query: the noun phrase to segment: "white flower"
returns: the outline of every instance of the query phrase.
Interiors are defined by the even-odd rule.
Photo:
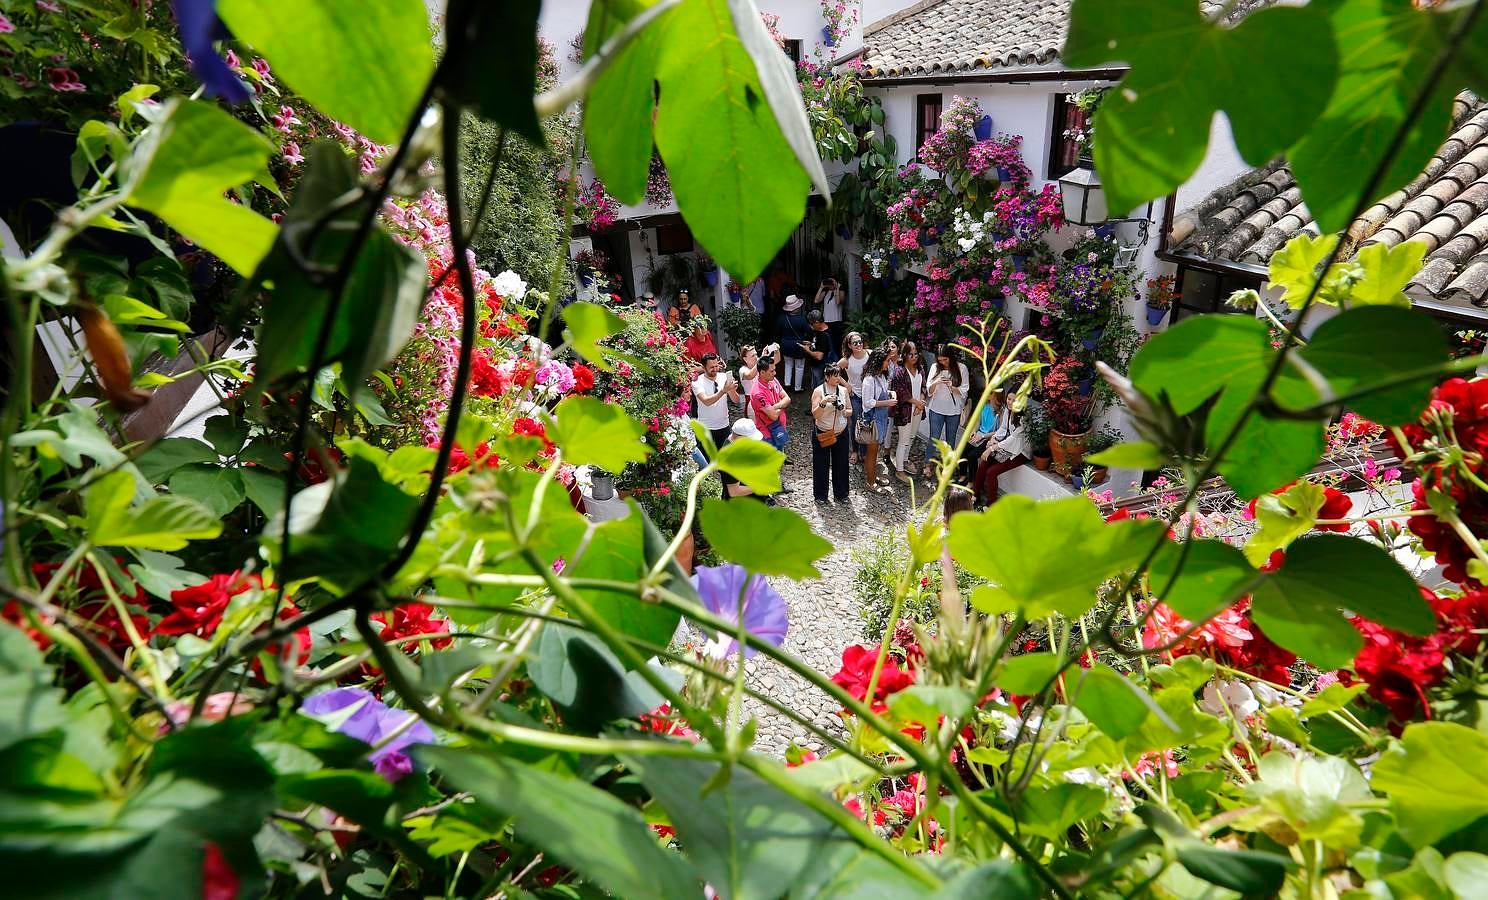
[[[524,298],[528,289],[527,282],[511,270],[506,270],[493,278],[492,283],[494,289],[498,295],[505,299],[516,300]]]
[[[1214,715],[1223,717],[1227,714],[1238,720],[1243,720],[1259,710],[1260,704],[1250,687],[1238,680],[1215,679],[1205,686],[1200,705],[1204,710]]]
[[[973,238],[962,238],[957,241],[963,252],[969,252],[976,246],[976,240]]]

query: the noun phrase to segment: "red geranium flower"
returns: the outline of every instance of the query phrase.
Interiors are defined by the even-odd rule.
[[[204,583],[172,592],[171,599],[173,611],[160,620],[155,629],[156,634],[176,636],[190,633],[202,638],[209,638],[218,628],[231,599],[250,590],[263,588],[261,578],[256,575],[243,575],[239,570],[228,574],[214,575]]]
[[[1346,493],[1331,486],[1323,486],[1324,502],[1315,517],[1320,520],[1346,519],[1352,510],[1352,502]],[[1346,524],[1339,523],[1313,526],[1315,530],[1347,533],[1350,527]],[[1245,508],[1245,518],[1254,519],[1258,499],[1252,499]],[[1295,481],[1275,489],[1271,493],[1277,495],[1284,494],[1296,484]]]
[[[595,372],[588,366],[582,363],[573,365],[572,372],[574,379],[574,391],[581,393],[585,393],[593,389],[595,385]]]
[[[876,649],[860,645],[853,645],[843,649],[841,669],[832,676],[832,681],[859,700],[864,700],[878,654]],[[900,669],[894,659],[886,659],[875,688],[872,707],[876,711],[885,707],[882,701],[888,696],[912,685],[916,679],[912,671]]]
[[[370,618],[383,626],[380,632],[381,639],[385,642],[429,634],[447,634],[449,630],[449,620],[433,618],[434,607],[420,603],[406,603],[395,607],[391,612],[391,625],[388,620],[388,613],[381,612],[373,613]],[[431,638],[431,645],[437,649],[446,649],[452,642],[452,638]],[[400,645],[405,652],[412,653],[418,648],[415,642],[407,642]]]

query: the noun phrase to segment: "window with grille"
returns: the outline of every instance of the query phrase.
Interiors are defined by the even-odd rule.
[[[916,96],[916,134],[915,149],[916,153],[928,138],[938,132],[942,110],[942,94],[922,94]]]
[[[1079,143],[1075,136],[1089,128],[1088,114],[1070,99],[1070,94],[1056,94],[1055,99],[1051,135],[1048,174],[1050,180],[1056,179],[1078,167],[1080,155]]]

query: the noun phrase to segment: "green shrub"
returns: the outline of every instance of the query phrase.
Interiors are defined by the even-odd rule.
[[[859,613],[864,623],[862,633],[864,640],[874,642],[881,640],[888,623],[898,583],[910,561],[909,549],[897,531],[885,531],[866,549],[855,552],[854,559],[858,566],[855,581],[855,593],[860,605]],[[939,611],[939,592],[941,584],[941,567],[936,560],[922,566],[915,572],[912,587],[906,598],[901,619],[923,625],[933,622]],[[982,581],[960,565],[956,565],[958,587],[964,599]]]
[[[761,317],[752,307],[744,304],[726,306],[719,316],[719,323],[726,337],[730,349],[736,354],[746,345],[754,345],[758,350],[761,333]]]

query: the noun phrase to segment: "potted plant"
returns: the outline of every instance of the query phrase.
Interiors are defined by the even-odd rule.
[[[1034,467],[1042,472],[1048,470],[1052,460],[1050,447],[1051,421],[1042,407],[1038,405],[1030,405],[1026,413],[1025,431],[1030,447],[1030,453]]]
[[[1179,296],[1175,290],[1175,278],[1171,275],[1163,275],[1146,281],[1147,320],[1150,327],[1157,327],[1167,315],[1172,304]]]
[[[1045,377],[1043,383],[1043,406],[1051,422],[1050,445],[1053,469],[1061,475],[1068,477],[1081,462],[1090,437],[1094,406],[1088,392],[1081,392],[1080,385],[1086,374],[1083,365],[1072,357],[1065,357],[1059,361]]]
[[[1091,436],[1086,447],[1086,456],[1092,456],[1117,445],[1125,439],[1123,434],[1112,426],[1106,426]],[[1092,464],[1087,469],[1086,485],[1090,487],[1105,481],[1108,476],[1108,466]]]
[[[719,277],[719,271],[716,262],[704,251],[700,251],[697,256],[697,265],[701,272],[705,284],[709,287],[716,287]]]

